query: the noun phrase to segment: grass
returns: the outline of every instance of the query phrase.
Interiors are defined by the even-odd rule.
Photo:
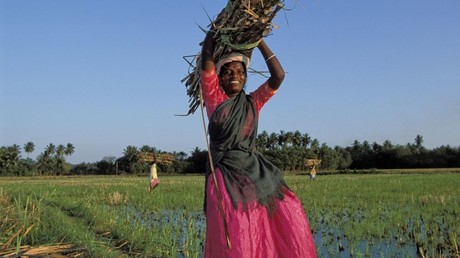
[[[204,176],[160,176],[161,184],[152,193],[148,192],[148,177],[94,176],[76,176],[72,177],[0,178],[0,254],[23,253],[26,247],[53,246],[60,244],[71,244],[66,253],[69,257],[83,255],[100,257],[200,257],[202,253],[205,227],[202,210],[204,189]],[[318,253],[322,256],[386,257],[391,256],[452,257],[459,256],[460,212],[460,174],[447,171],[437,173],[421,171],[417,174],[412,171],[408,173],[385,173],[377,174],[317,176],[316,180],[309,180],[307,176],[290,173],[286,176],[286,181],[302,202],[307,213],[314,235]]]

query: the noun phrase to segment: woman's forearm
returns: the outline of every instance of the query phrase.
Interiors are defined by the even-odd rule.
[[[201,69],[207,71],[213,70],[215,66],[213,58],[213,54],[215,45],[215,41],[214,38],[215,34],[213,31],[209,31],[207,34],[203,43],[201,55]]]
[[[260,44],[259,42],[258,48],[262,55],[267,65],[268,69],[270,73],[270,77],[268,80],[269,87],[275,90],[277,90],[281,84],[284,79],[285,75],[285,73],[278,59],[265,42],[264,40],[261,40]]]

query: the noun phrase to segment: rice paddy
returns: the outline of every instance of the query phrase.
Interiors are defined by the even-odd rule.
[[[161,183],[152,193],[148,192],[148,177],[94,176],[71,177],[0,178],[0,256],[13,257],[30,252],[41,254],[56,252],[69,257],[86,256],[105,257],[202,257],[205,226],[203,211],[204,176],[160,176]],[[319,257],[460,257],[460,173],[432,172],[368,175],[319,175],[316,180],[309,180],[306,175],[287,175],[286,180],[303,204],[311,225]]]

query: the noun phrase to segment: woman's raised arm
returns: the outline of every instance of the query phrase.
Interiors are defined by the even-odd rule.
[[[278,59],[265,42],[264,40],[261,40],[258,46],[258,48],[262,55],[267,65],[268,69],[270,73],[270,77],[268,80],[268,84],[271,89],[276,90],[279,88],[284,79],[285,75],[285,73]]]
[[[201,69],[206,71],[210,71],[216,68],[215,67],[215,66],[213,58],[213,54],[215,45],[215,41],[214,39],[215,33],[211,29],[206,35],[205,39],[203,43],[201,55]]]

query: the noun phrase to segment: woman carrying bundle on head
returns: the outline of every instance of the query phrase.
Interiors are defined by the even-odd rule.
[[[213,58],[215,43],[215,33],[211,31],[206,35],[201,54],[201,88],[209,121],[208,129],[210,141],[211,162],[206,177],[205,202],[206,226],[205,257],[317,257],[309,224],[301,203],[285,182],[281,171],[256,150],[255,143],[260,109],[277,91],[284,78],[285,74],[280,63],[265,42],[261,40],[257,47],[264,58],[270,73],[269,79],[249,95],[244,92],[250,58],[236,51],[215,63]],[[215,177],[209,176],[214,168]]]

